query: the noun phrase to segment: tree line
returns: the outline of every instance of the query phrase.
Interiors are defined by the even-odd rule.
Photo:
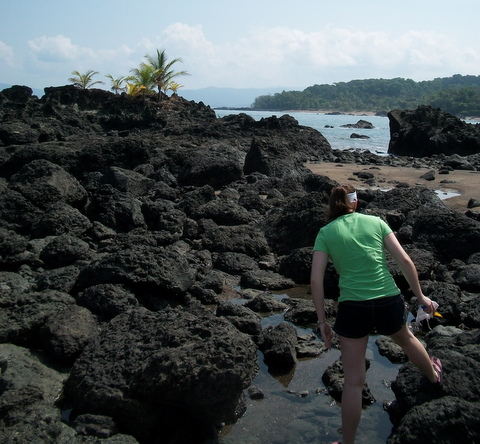
[[[175,71],[172,66],[182,60],[180,58],[176,58],[169,61],[165,51],[157,49],[154,55],[145,54],[146,61],[141,63],[138,68],[131,69],[131,75],[114,78],[110,73],[105,76],[111,81],[111,91],[117,94],[123,92],[130,95],[147,94],[154,94],[157,87],[159,100],[162,93],[166,94],[169,90],[176,94],[179,88],[183,86],[176,82],[176,77],[183,75],[190,75],[185,71]],[[80,89],[87,89],[106,82],[94,79],[99,73],[93,70],[89,70],[85,74],[78,71],[72,71],[72,77],[67,79]]]
[[[288,110],[337,111],[342,112],[361,111],[384,112],[393,109],[412,109],[422,105],[429,105],[460,117],[473,116],[480,116],[480,76],[468,75],[464,76],[457,74],[450,77],[418,82],[405,78],[356,80],[331,84],[313,85],[302,91],[285,91],[271,95],[265,95],[257,97],[252,106],[253,110],[269,110],[281,111]]]

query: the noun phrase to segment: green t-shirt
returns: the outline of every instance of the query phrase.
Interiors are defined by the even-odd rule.
[[[395,282],[387,266],[383,239],[392,232],[388,225],[378,217],[354,212],[339,217],[322,228],[318,233],[313,250],[327,253],[340,277],[339,283],[340,291],[339,301],[348,300],[366,300],[395,295],[401,293]]]

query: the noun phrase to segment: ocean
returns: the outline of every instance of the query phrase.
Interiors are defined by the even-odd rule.
[[[319,131],[328,141],[333,149],[339,149],[346,150],[350,149],[357,150],[365,150],[370,151],[378,155],[387,155],[388,146],[390,138],[389,125],[389,120],[387,117],[375,116],[363,116],[347,114],[333,115],[311,112],[306,112],[292,111],[288,112],[254,111],[214,110],[219,118],[231,114],[245,113],[257,120],[275,115],[278,117],[287,114],[295,118],[300,125],[311,127]],[[374,127],[373,129],[364,129],[344,128],[340,125],[355,124],[360,120],[364,120],[371,123]],[[361,139],[349,138],[352,133],[369,136],[369,139]]]

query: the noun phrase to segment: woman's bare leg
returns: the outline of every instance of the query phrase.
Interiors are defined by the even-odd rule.
[[[343,444],[354,444],[356,432],[361,417],[362,403],[362,392],[365,381],[366,368],[365,363],[365,357],[368,340],[368,336],[357,339],[347,338],[339,336],[342,357],[342,361],[344,376],[344,384],[341,404]]]
[[[438,376],[433,367],[429,356],[423,345],[411,332],[406,324],[397,332],[390,336],[395,343],[400,346],[414,365],[433,383],[437,382]]]

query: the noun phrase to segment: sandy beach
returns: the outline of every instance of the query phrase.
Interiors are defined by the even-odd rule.
[[[464,214],[468,209],[467,204],[472,197],[480,201],[480,171],[471,171],[455,170],[447,174],[439,174],[435,170],[435,179],[431,181],[423,179],[420,177],[432,169],[425,168],[399,167],[349,164],[321,163],[306,165],[310,170],[316,174],[324,175],[340,183],[350,183],[358,189],[366,189],[370,188],[381,189],[390,189],[400,182],[404,182],[410,185],[421,185],[433,190],[438,190],[443,193],[458,193],[459,195],[444,199],[444,203],[449,207]],[[366,171],[371,173],[375,176],[376,186],[370,186],[353,174],[361,171]]]

